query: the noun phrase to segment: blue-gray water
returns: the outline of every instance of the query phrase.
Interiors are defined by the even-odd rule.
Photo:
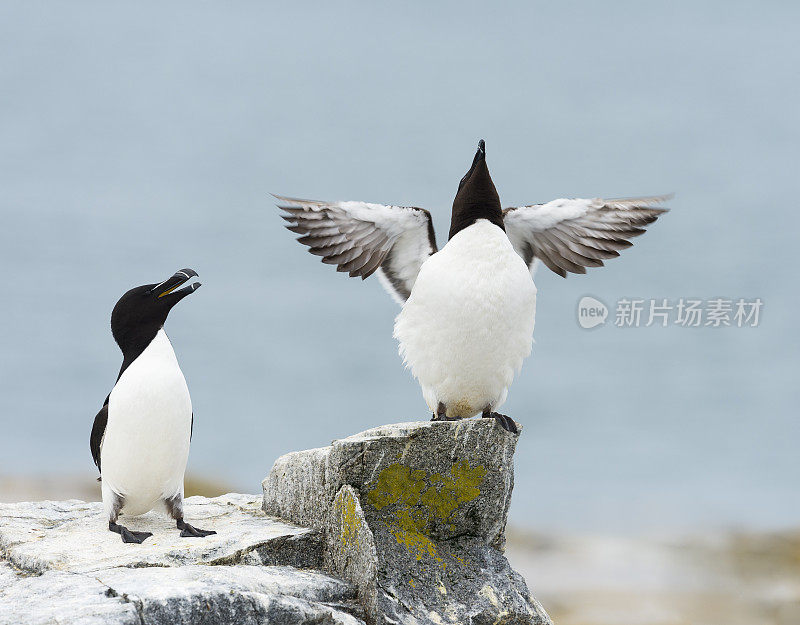
[[[196,416],[190,468],[254,492],[276,456],[383,423],[429,417],[418,388],[401,364],[390,332],[397,308],[374,278],[363,283],[337,274],[304,251],[282,227],[268,192],[318,198],[404,203],[431,208],[443,244],[452,198],[480,137],[486,138],[489,165],[505,206],[568,196],[611,196],[676,192],[671,212],[608,267],[564,280],[542,269],[540,273],[535,351],[512,388],[506,411],[526,426],[518,448],[513,520],[534,528],[617,531],[730,526],[773,527],[800,523],[798,391],[797,192],[800,136],[797,3],[672,3],[444,4],[383,8],[365,3],[268,6],[264,3],[153,4],[124,8],[103,3],[4,2],[0,14],[0,474],[93,472],[87,440],[93,417],[113,383],[121,360],[107,325],[113,303],[128,287],[163,279],[182,266],[198,269],[205,286],[173,311],[167,326],[190,386]],[[580,328],[575,321],[576,302],[588,292],[611,304],[619,298],[760,297],[765,304],[758,328]]]

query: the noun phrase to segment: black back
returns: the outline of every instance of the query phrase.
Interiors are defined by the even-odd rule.
[[[481,219],[486,219],[504,230],[503,215],[499,197],[488,170],[485,159],[485,142],[481,139],[471,167],[461,181],[453,205],[449,238]]]

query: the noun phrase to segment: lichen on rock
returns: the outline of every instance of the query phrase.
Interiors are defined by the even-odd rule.
[[[278,459],[263,484],[263,497],[231,494],[211,499],[190,496],[185,503],[186,518],[218,533],[203,539],[182,539],[173,522],[157,512],[125,520],[127,527],[154,532],[142,545],[123,544],[107,527],[101,504],[77,501],[0,504],[0,625],[65,623],[87,625],[260,624],[399,625],[447,624],[470,625],[550,625],[549,618],[503,555],[506,519],[513,486],[513,455],[517,438],[486,418],[456,422],[385,425],[335,442],[329,447],[288,454]]]
[[[497,623],[551,623],[543,609],[529,594],[523,579],[511,569],[503,554],[505,524],[513,486],[513,455],[517,438],[489,420],[478,419],[455,422],[422,422],[383,426],[334,442],[329,448],[311,450],[306,458],[301,451],[278,459],[264,483],[264,510],[296,522],[301,518],[313,527],[325,529],[325,569],[355,584],[370,623]],[[288,491],[297,494],[294,499],[287,497]]]
[[[441,566],[446,566],[429,534],[433,522],[442,523],[453,529],[450,518],[459,505],[476,499],[480,494],[480,485],[487,471],[481,464],[473,469],[465,459],[452,465],[449,474],[431,473],[418,469],[414,470],[400,463],[394,463],[381,470],[375,484],[367,487],[366,502],[383,514],[388,531],[419,561],[428,556]]]

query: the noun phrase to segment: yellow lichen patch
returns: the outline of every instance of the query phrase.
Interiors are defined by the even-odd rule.
[[[472,469],[466,461],[461,461],[451,467],[450,476],[443,476],[439,474],[433,474],[430,478],[432,485],[422,493],[420,502],[434,513],[435,517],[442,521],[447,521],[459,504],[468,502],[477,498],[480,494],[479,486],[486,474],[485,468],[481,465]]]
[[[352,492],[345,491],[342,498],[338,500],[336,511],[340,517],[341,529],[341,542],[345,545],[356,539],[359,525],[359,521],[356,510],[356,502]]]
[[[461,461],[451,467],[451,471],[453,483],[453,487],[458,497],[459,503],[464,502],[472,501],[480,495],[479,487],[487,472],[481,464],[473,469],[470,467],[467,461]]]
[[[395,463],[385,468],[379,475],[377,485],[368,493],[367,502],[379,510],[390,504],[397,504],[415,505],[419,499],[421,491],[425,486],[424,478],[425,472],[418,470],[413,470],[399,463]]]
[[[432,522],[448,523],[459,506],[475,499],[480,495],[480,486],[486,474],[486,470],[482,465],[472,468],[467,461],[461,461],[451,466],[449,474],[429,473],[397,463],[390,465],[382,470],[375,484],[368,493],[366,501],[379,511],[391,505],[397,506],[389,512],[390,518],[387,522],[387,528],[397,541],[419,560],[426,555],[444,565],[433,542],[428,535]],[[451,523],[449,527],[452,532],[456,527]]]
[[[398,542],[404,546],[408,552],[415,556],[417,560],[421,560],[423,556],[428,555],[439,563],[443,562],[436,549],[435,545],[429,537],[423,533],[422,528],[419,527],[419,521],[414,519],[409,510],[400,510],[395,514],[396,522],[392,522],[389,526],[389,530]]]

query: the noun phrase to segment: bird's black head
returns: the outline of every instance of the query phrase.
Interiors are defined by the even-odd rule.
[[[180,270],[163,282],[135,287],[124,294],[116,304],[112,312],[111,321],[112,335],[128,361],[132,354],[137,355],[147,347],[163,326],[172,307],[185,297],[195,291],[200,285],[199,281],[183,288],[179,287],[198,275],[194,270],[186,268]]]
[[[449,238],[452,238],[455,234],[474,223],[479,219],[486,219],[503,229],[503,215],[499,197],[489,173],[485,158],[485,142],[480,140],[473,162],[469,170],[461,180],[458,189],[453,205]]]

